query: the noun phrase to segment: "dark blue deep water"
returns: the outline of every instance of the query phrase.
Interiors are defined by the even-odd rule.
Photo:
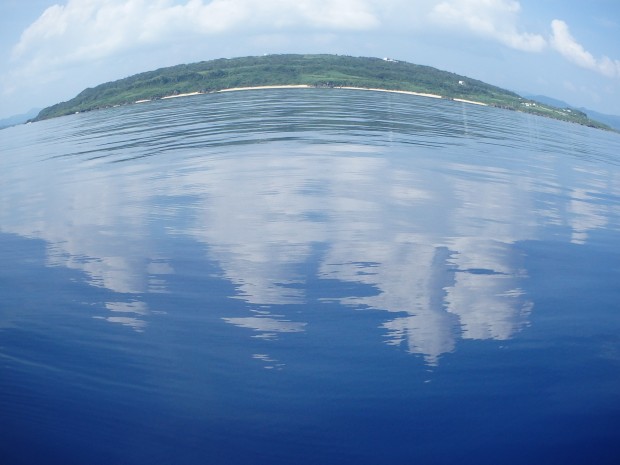
[[[339,90],[294,89],[227,93],[166,100],[59,118],[0,131],[0,463],[85,465],[234,464],[620,464],[620,135],[503,110],[397,94]]]

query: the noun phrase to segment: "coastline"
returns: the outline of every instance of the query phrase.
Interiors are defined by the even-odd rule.
[[[451,100],[459,102],[472,104],[482,106],[489,106],[488,104],[481,102],[464,99],[456,98],[454,98]]]
[[[397,90],[386,89],[376,88],[366,88],[347,86],[340,87],[335,87],[339,89],[352,90],[361,90],[381,92],[396,93],[410,95],[420,96],[438,99],[446,98],[437,94],[423,93],[411,91]]]
[[[482,102],[458,98],[448,98],[441,95],[428,93],[400,90],[346,86],[335,86],[334,89],[353,90],[381,92],[393,93],[417,96],[438,99],[444,99],[453,101],[481,106],[490,106]],[[221,93],[241,91],[263,90],[274,89],[302,89],[315,88],[315,86],[304,84],[298,84],[296,85],[273,85],[259,86],[239,87],[223,89],[211,92],[192,92],[172,95],[161,97],[161,100],[213,93]],[[133,102],[136,103],[143,103],[151,101],[146,99]]]
[[[200,92],[196,91],[196,92],[185,93],[179,94],[175,94],[167,96],[161,97],[162,101],[164,99],[169,99],[183,97],[197,95],[203,94],[203,92]]]
[[[214,92],[217,93],[229,92],[238,91],[256,90],[271,89],[277,89],[300,88],[312,88],[313,86],[302,84],[297,85],[271,85],[261,86],[241,87],[222,89]]]

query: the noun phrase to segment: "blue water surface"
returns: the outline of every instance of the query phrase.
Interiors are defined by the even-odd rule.
[[[144,103],[66,117],[0,130],[0,462],[4,464],[306,464],[469,463],[620,464],[620,138],[617,134],[499,109],[398,94],[330,89],[280,89],[203,95]]]

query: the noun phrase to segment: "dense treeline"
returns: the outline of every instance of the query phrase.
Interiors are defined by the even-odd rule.
[[[438,94],[446,98],[459,98],[478,101],[494,106],[529,112],[594,126],[596,123],[588,119],[586,115],[541,105],[534,105],[514,93],[480,81],[430,67],[392,60],[331,55],[266,55],[268,56],[213,60],[158,69],[86,89],[71,100],[54,105],[41,111],[35,121],[69,114],[131,103],[142,100],[151,100],[182,93],[209,92],[238,87],[301,84],[320,87],[348,87],[377,88]]]

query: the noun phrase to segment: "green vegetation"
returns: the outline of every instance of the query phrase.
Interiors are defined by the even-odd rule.
[[[447,99],[463,99],[484,103],[491,106],[526,112],[605,129],[610,128],[588,118],[586,114],[575,110],[557,108],[525,99],[514,93],[476,80],[430,67],[387,59],[326,55],[267,55],[269,56],[213,60],[164,68],[139,74],[84,90],[73,99],[46,108],[40,112],[34,121],[70,114],[132,103],[142,100],[151,100],[173,95],[196,92],[207,93],[231,88],[276,85],[306,85],[320,87],[345,87],[376,88],[437,94]]]

